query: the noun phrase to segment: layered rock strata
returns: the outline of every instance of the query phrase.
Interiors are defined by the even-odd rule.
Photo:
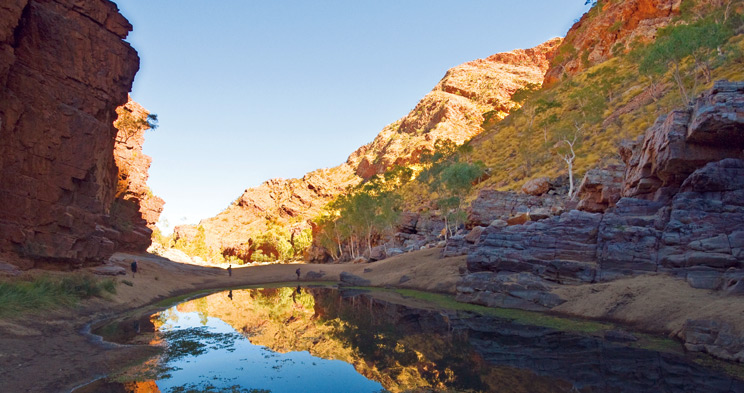
[[[105,259],[114,251],[119,233],[108,225],[107,217],[116,193],[117,169],[113,155],[116,131],[112,124],[116,117],[115,109],[126,102],[139,61],[136,51],[124,40],[132,26],[119,13],[115,4],[105,0],[80,1],[66,0],[12,0],[0,6],[0,204],[0,251],[19,253],[28,258],[39,261],[78,263]]]
[[[712,90],[702,95],[689,111],[676,111],[649,129],[629,162],[622,188],[626,196],[604,214],[581,211],[571,211],[560,216],[516,226],[488,226],[468,259],[468,274],[458,288],[461,300],[496,306],[514,306],[533,309],[549,308],[560,302],[548,296],[553,285],[587,283],[610,280],[624,276],[649,272],[666,272],[686,279],[692,287],[720,290],[733,294],[742,293],[744,271],[744,160],[727,156],[741,157],[741,139],[744,135],[744,126],[740,121],[744,108],[740,105],[744,92],[744,83],[718,82]],[[657,186],[653,192],[638,186],[644,179],[665,179],[651,182]],[[705,152],[696,155],[689,152]]]

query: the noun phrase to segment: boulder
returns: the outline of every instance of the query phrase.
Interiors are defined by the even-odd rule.
[[[516,225],[521,225],[531,221],[530,217],[530,213],[526,212],[528,213],[522,213],[514,216],[507,219],[507,223],[509,226]]]
[[[104,265],[102,266],[98,266],[91,269],[91,272],[98,275],[106,275],[111,276],[124,275],[128,274],[126,268],[120,266],[114,265]]]
[[[471,228],[477,226],[489,226],[494,220],[507,220],[515,216],[540,209],[545,209],[551,212],[551,215],[559,214],[564,208],[566,202],[564,197],[555,195],[550,195],[536,196],[511,192],[505,192],[486,189],[479,191],[478,197],[471,204],[467,210],[468,217],[466,227]]]
[[[744,362],[744,335],[729,324],[724,322],[712,320],[688,320],[677,335],[684,343],[685,348],[690,351],[697,352],[704,352],[719,358],[739,362]]]
[[[372,261],[376,261],[381,260],[387,258],[386,249],[382,246],[377,246],[372,248],[370,253],[369,254],[369,260]]]
[[[482,234],[485,229],[485,227],[480,226],[476,226],[465,236],[465,240],[469,243],[473,244],[477,244]]]
[[[404,252],[402,249],[393,247],[395,248],[388,248],[386,254],[388,258],[399,255],[403,254]]]
[[[349,286],[369,286],[371,283],[371,281],[347,272],[342,272],[340,275],[340,285]]]
[[[486,272],[479,272],[466,275],[457,285],[457,300],[492,307],[515,308],[539,311],[549,309],[566,302],[557,295],[550,292],[554,285],[530,273]]]
[[[411,212],[403,212],[400,216],[397,227],[398,231],[403,233],[412,234],[418,233],[416,228],[419,218],[419,214]]]
[[[324,271],[320,270],[318,271],[310,271],[305,274],[305,279],[310,280],[318,280],[323,278],[326,274]]]
[[[623,176],[624,176],[624,166],[616,165],[601,169],[592,169],[587,172],[578,188],[577,195],[579,202],[576,209],[591,212],[604,212],[609,208],[614,206],[621,197]]]
[[[528,181],[523,185],[521,189],[523,193],[534,196],[540,196],[548,192],[551,188],[550,179],[546,177],[540,177]]]

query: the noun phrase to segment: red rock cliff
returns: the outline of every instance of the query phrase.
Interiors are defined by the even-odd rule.
[[[682,0],[605,0],[583,16],[569,31],[548,71],[545,76],[544,84],[549,85],[557,81],[565,74],[572,75],[585,69],[589,66],[601,63],[611,58],[613,54],[627,50],[633,42],[649,42],[655,39],[658,29],[668,25],[679,12]]]
[[[115,107],[126,103],[139,62],[136,51],[123,40],[132,27],[119,13],[115,4],[106,0],[4,0],[0,9],[0,251],[19,253],[28,258],[50,262],[80,263],[97,261],[107,257],[114,251],[119,234],[108,225],[108,214],[115,197],[117,170],[113,154],[116,131],[112,124],[116,116]]]
[[[511,96],[517,90],[530,83],[537,84],[541,83],[550,60],[561,39],[556,38],[534,48],[503,53],[466,63],[450,69],[436,87],[420,101],[413,111],[402,119],[384,128],[374,141],[351,154],[346,163],[330,169],[322,169],[307,174],[301,179],[272,179],[255,188],[249,189],[234,203],[215,217],[202,220],[207,244],[213,248],[244,249],[251,236],[265,229],[268,221],[290,226],[294,230],[308,227],[307,220],[316,217],[324,205],[351,186],[384,171],[394,165],[416,163],[424,150],[431,150],[438,140],[447,140],[462,144],[480,132],[485,113],[489,112],[502,119],[512,107]],[[197,232],[193,226],[183,226],[176,229],[176,236],[190,238]]]
[[[511,96],[517,90],[529,84],[540,84],[556,49],[561,42],[559,37],[534,48],[497,54],[460,65],[449,70],[433,90],[423,98],[407,116],[383,129],[373,141],[352,153],[347,162],[356,169],[356,174],[365,179],[384,172],[392,166],[416,163],[424,150],[432,150],[437,141],[450,141],[462,144],[481,132],[485,114],[489,112],[494,116],[503,119],[512,107]]]
[[[164,200],[154,195],[146,183],[149,176],[148,170],[152,161],[151,157],[144,154],[142,149],[145,137],[145,133],[150,127],[148,120],[149,112],[140,105],[130,99],[125,105],[118,108],[119,117],[114,124],[118,129],[114,153],[115,161],[118,168],[118,182],[116,190],[116,199],[110,211],[111,224],[121,233],[118,243],[117,250],[137,251],[144,253],[151,243],[151,236],[165,204]]]

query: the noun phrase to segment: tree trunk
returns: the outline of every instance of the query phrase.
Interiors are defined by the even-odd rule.
[[[686,105],[688,104],[690,100],[687,92],[684,86],[684,84],[679,68],[679,64],[678,62],[674,62],[674,78],[677,83],[680,90],[681,95]]]

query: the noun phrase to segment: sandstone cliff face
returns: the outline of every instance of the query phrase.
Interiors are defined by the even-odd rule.
[[[0,198],[0,252],[12,251],[37,260],[73,262],[96,261],[108,257],[114,250],[118,233],[107,225],[106,218],[115,196],[117,171],[113,154],[116,131],[112,124],[116,116],[115,108],[125,103],[139,64],[137,53],[123,40],[132,27],[119,13],[115,4],[105,0],[78,1],[68,0],[9,0],[0,5]]]
[[[128,117],[141,121],[133,126],[125,126],[120,124],[116,139],[114,154],[116,165],[118,169],[116,199],[111,208],[110,217],[110,222],[121,234],[118,240],[117,250],[138,251],[144,253],[151,243],[151,236],[165,203],[163,199],[153,195],[146,183],[148,178],[148,172],[152,159],[143,153],[142,149],[145,137],[145,131],[150,127],[144,126],[149,112],[140,105],[130,99],[124,106],[118,108],[119,118]]]
[[[257,233],[264,231],[270,222],[289,227],[292,233],[309,227],[307,220],[318,215],[324,206],[348,187],[359,183],[361,179],[356,176],[348,165],[344,164],[334,168],[317,170],[309,173],[300,179],[270,179],[257,187],[248,189],[228,208],[216,216],[201,221],[199,225],[204,228],[206,245],[215,249],[231,248],[235,250],[243,250]],[[183,237],[187,239],[193,238],[198,233],[193,226],[181,226],[176,228],[176,238]]]
[[[481,125],[487,113],[492,117],[503,119],[512,107],[511,96],[517,90],[529,84],[540,84],[556,49],[562,40],[557,38],[534,48],[497,54],[484,59],[475,60],[450,69],[436,87],[420,101],[407,116],[388,126],[369,144],[362,147],[350,155],[347,163],[356,169],[356,175],[366,179],[383,172],[395,165],[403,165],[417,162],[422,152],[433,150],[437,141],[451,141],[459,145],[467,141],[482,131]]]
[[[349,156],[347,162],[334,168],[320,170],[309,173],[301,179],[272,179],[258,187],[248,190],[232,205],[215,217],[203,220],[200,224],[204,229],[207,246],[217,249],[227,249],[238,254],[245,254],[252,236],[266,228],[269,221],[288,226],[292,232],[309,227],[308,220],[316,217],[322,207],[349,187],[384,171],[395,165],[417,163],[422,152],[432,150],[438,141],[449,141],[462,144],[480,132],[485,114],[489,112],[496,118],[504,118],[513,105],[509,98],[517,90],[529,84],[540,84],[551,58],[561,39],[556,38],[534,48],[498,54],[461,65],[450,70],[432,91],[422,99],[409,115],[383,129],[373,142],[360,148]],[[176,238],[194,238],[198,231],[192,226],[182,226],[176,229]]]
[[[615,53],[621,53],[630,48],[633,42],[649,42],[654,39],[659,28],[668,25],[679,12],[682,0],[623,0],[621,1],[601,1],[597,7],[602,7],[601,11],[594,9],[587,13],[570,29],[545,77],[544,84],[549,85],[559,80],[564,74],[573,75],[591,66],[606,61]]]

